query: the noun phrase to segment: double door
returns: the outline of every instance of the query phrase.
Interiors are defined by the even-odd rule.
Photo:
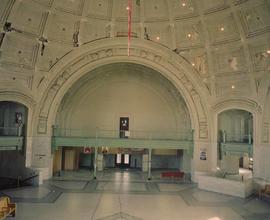
[[[121,168],[129,168],[130,166],[130,154],[116,154],[116,159],[115,157],[116,164],[115,162],[116,167]]]

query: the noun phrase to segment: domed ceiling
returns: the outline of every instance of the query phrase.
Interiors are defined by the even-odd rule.
[[[132,37],[153,41],[170,49],[175,53],[185,58],[196,71],[213,97],[223,97],[230,93],[247,96],[254,96],[262,81],[269,79],[270,63],[270,0],[132,0]],[[30,91],[37,87],[38,83],[63,56],[71,51],[79,48],[83,44],[103,38],[127,37],[127,8],[128,0],[1,0],[0,9],[0,26],[3,27],[0,40],[1,47],[0,66],[0,88],[13,87],[21,87]]]

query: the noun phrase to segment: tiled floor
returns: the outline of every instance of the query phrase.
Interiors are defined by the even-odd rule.
[[[201,190],[197,188],[196,184],[171,180],[147,181],[143,173],[136,171],[106,171],[104,174],[100,173],[98,180],[87,179],[90,173],[84,173],[88,176],[78,175],[77,179],[71,175],[68,177],[62,176],[46,182],[41,187],[27,187],[2,191],[0,195],[7,195],[17,202],[17,213],[14,219],[19,220],[92,220],[181,220],[241,220],[245,219],[252,220],[270,220],[270,203],[260,200],[254,196],[247,199],[242,199],[211,192]]]

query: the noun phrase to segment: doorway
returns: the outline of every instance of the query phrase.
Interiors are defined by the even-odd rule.
[[[130,166],[130,159],[131,155],[129,154],[116,154],[115,162],[115,166],[118,168],[129,168]]]

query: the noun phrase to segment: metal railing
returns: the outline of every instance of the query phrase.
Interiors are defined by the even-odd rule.
[[[225,142],[234,143],[243,143],[252,144],[253,142],[253,138],[252,134],[247,134],[233,133],[229,133],[225,131],[221,131],[221,135],[220,139],[222,143],[227,143]]]
[[[19,127],[0,127],[0,136],[22,136],[23,134],[23,127],[21,126]]]
[[[192,141],[193,139],[193,133],[192,131],[188,132],[165,131],[147,131],[131,130],[127,131],[113,130],[100,130],[102,129],[91,130],[73,129],[53,128],[53,136],[58,137],[75,137],[96,138],[128,138],[132,139],[163,140],[173,140]]]

